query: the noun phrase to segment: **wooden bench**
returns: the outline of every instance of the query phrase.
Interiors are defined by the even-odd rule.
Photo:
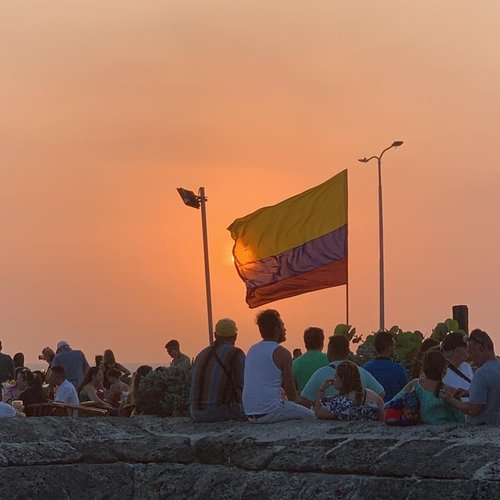
[[[98,408],[86,405],[78,404],[73,404],[57,402],[47,402],[45,403],[39,403],[27,405],[24,410],[27,416],[31,417],[54,416],[73,416],[74,410],[78,410],[78,415],[81,417],[91,417],[108,416],[108,411],[103,408]]]

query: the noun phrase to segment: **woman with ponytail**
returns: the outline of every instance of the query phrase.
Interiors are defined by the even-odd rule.
[[[419,415],[421,423],[428,424],[438,424],[461,423],[466,422],[463,414],[456,410],[449,404],[439,397],[439,393],[444,386],[443,379],[447,371],[448,364],[445,358],[441,352],[437,350],[428,350],[423,357],[422,370],[420,377],[409,382],[405,388],[392,399],[404,397],[404,393],[408,393],[415,389],[420,405]],[[386,408],[390,405],[389,401],[386,405]]]

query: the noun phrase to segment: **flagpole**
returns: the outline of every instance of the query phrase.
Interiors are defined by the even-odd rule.
[[[347,278],[347,280],[345,289],[346,291],[346,325],[349,325],[349,283]]]
[[[347,182],[348,177],[346,175],[346,191],[345,195],[346,203],[346,250],[345,254],[346,256],[346,284],[345,288],[346,298],[345,303],[346,301],[346,325],[349,325],[349,263],[348,240],[349,242],[348,233],[349,226],[348,221],[348,198],[349,200],[348,193],[348,180]]]

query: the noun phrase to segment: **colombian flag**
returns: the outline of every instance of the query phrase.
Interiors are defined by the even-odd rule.
[[[246,301],[251,309],[273,301],[321,289],[347,284],[347,169],[323,183],[274,206],[262,208],[251,214],[235,220],[228,228],[234,241],[233,254],[236,268],[247,289]]]

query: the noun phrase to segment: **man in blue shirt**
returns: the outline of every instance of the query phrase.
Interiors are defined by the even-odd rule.
[[[380,331],[375,334],[374,342],[374,346],[378,356],[373,360],[366,363],[363,368],[372,374],[384,388],[385,393],[384,402],[390,401],[408,382],[408,376],[405,368],[401,365],[394,362],[393,360],[395,348],[395,343],[391,332],[385,331]]]
[[[68,342],[64,340],[58,341],[56,354],[52,362],[51,367],[60,366],[64,368],[67,380],[73,384],[77,390],[79,385],[88,369],[89,369],[89,365],[82,351],[78,350],[72,350]]]

